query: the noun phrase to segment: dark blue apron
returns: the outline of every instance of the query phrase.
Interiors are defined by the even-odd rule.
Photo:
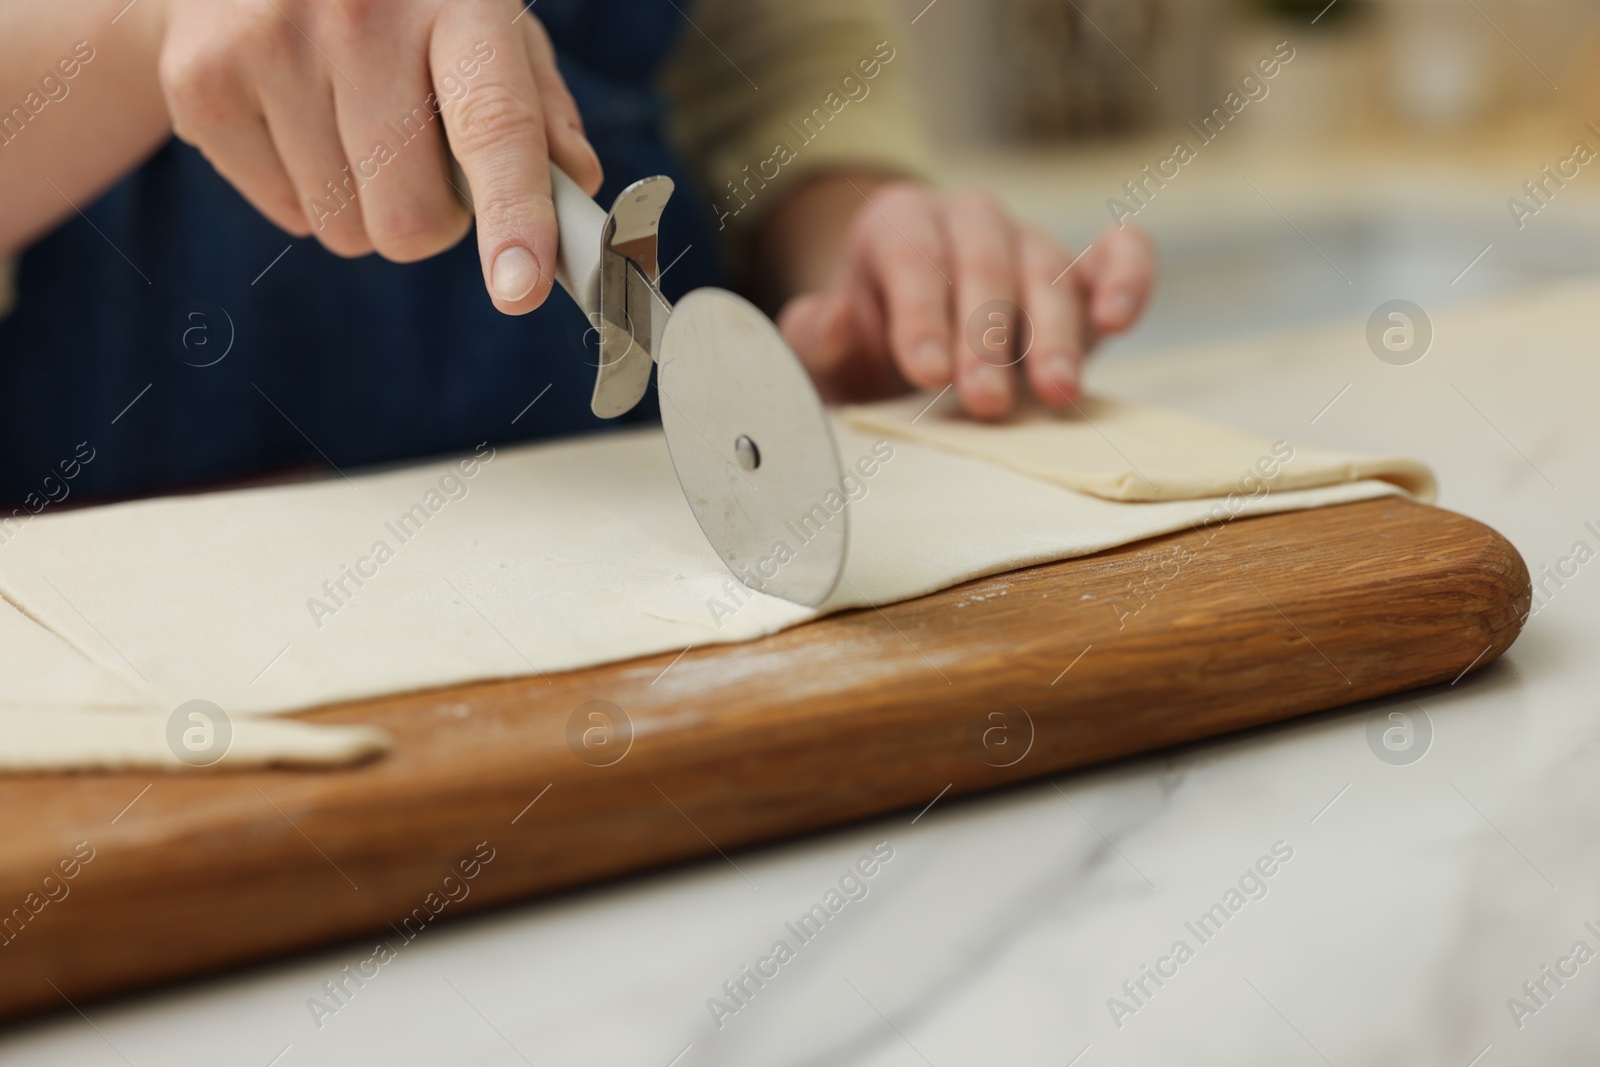
[[[61,495],[98,499],[241,479],[308,464],[352,468],[471,448],[480,441],[505,442],[581,433],[658,417],[653,393],[635,412],[608,424],[589,413],[595,351],[584,317],[558,288],[543,308],[516,319],[494,311],[484,290],[474,234],[448,252],[417,264],[339,259],[310,238],[291,239],[262,218],[192,149],[174,140],[94,204],[26,251],[18,268],[16,309],[0,323],[0,499],[5,512]],[[704,201],[662,136],[663,104],[653,85],[660,63],[684,27],[672,4],[623,0],[539,0],[536,13],[549,31],[606,173],[602,204],[639,176],[665,172],[679,183],[662,225],[662,266],[687,249],[663,284],[669,298],[722,279]]]

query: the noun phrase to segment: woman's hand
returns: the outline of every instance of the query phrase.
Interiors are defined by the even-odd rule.
[[[311,235],[340,256],[373,252],[402,263],[429,257],[459,242],[475,213],[484,281],[498,310],[525,314],[546,300],[554,276],[558,240],[547,165],[552,158],[592,195],[601,182],[601,169],[540,23],[512,0],[171,0],[158,72],[175,133],[196,147],[261,212],[291,235]],[[471,185],[471,214],[448,166],[447,141]]]
[[[914,387],[937,390],[953,383],[965,409],[976,418],[999,419],[1013,408],[1019,388],[1029,388],[1045,404],[1059,408],[1078,399],[1082,362],[1100,338],[1130,328],[1149,298],[1155,270],[1149,238],[1137,227],[1107,228],[1077,260],[1039,228],[1016,221],[985,192],[941,194],[909,181],[888,181],[870,187],[841,175],[842,189],[828,189],[826,177],[797,192],[761,237],[765,263],[788,262],[791,279],[799,276],[780,312],[778,324],[828,399],[866,399]],[[804,246],[826,240],[829,216],[848,211],[842,238],[826,257]]]

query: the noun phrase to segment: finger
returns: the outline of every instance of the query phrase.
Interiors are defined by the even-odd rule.
[[[163,53],[160,66],[161,85],[176,136],[199,149],[212,166],[258,210],[276,225],[297,237],[310,232],[306,217],[253,96],[244,90],[235,65],[226,54],[205,52],[181,42]]]
[[[258,115],[206,134],[196,142],[202,153],[224,179],[234,186],[258,211],[281,229],[296,237],[303,237],[312,232],[305,212],[275,147],[264,119]]]
[[[596,195],[603,180],[603,170],[597,154],[586,136],[578,107],[559,71],[552,45],[544,28],[538,20],[530,16],[522,20],[524,41],[544,114],[547,140],[551,157],[590,196]]]
[[[851,237],[851,288],[859,293],[873,293],[881,303],[881,315],[872,315],[873,309],[865,308],[863,318],[878,317],[884,322],[885,340],[895,363],[908,381],[922,389],[940,388],[950,383],[953,371],[951,319],[952,285],[947,241],[932,193],[911,183],[894,183],[874,192],[871,200],[856,214]]]
[[[1138,318],[1149,298],[1154,283],[1155,263],[1153,244],[1145,231],[1135,225],[1119,228],[1109,228],[1103,232],[1092,255],[1093,261],[1085,275],[1089,285],[1090,322],[1096,332],[1102,334],[1116,333],[1128,329]]]
[[[466,93],[443,110],[448,141],[470,184],[484,281],[496,308],[508,314],[523,314],[542,304],[551,290],[557,254],[556,220],[552,201],[545,128],[538,92],[526,55],[520,29],[502,17],[502,6],[473,3],[446,6],[440,13],[430,46],[430,63],[436,87],[462,56],[475,56],[481,71]]]
[[[406,27],[366,5],[332,5],[332,12],[354,12],[343,29],[345,38],[363,40],[363,45],[350,60],[342,60],[342,73],[332,81],[341,146],[351,165],[350,184],[356,189],[367,235],[373,247],[385,258],[405,263],[432,256],[456,244],[470,228],[470,214],[450,185],[438,99],[433,90],[426,56],[410,56],[402,47]]]
[[[292,184],[313,236],[331,251],[340,256],[355,257],[371,252],[359,198],[337,130],[332,88],[319,69],[306,65],[299,74],[289,65],[273,76],[276,86],[262,95],[263,112],[273,143]]]
[[[1018,252],[1013,228],[1002,207],[987,193],[971,192],[958,195],[945,202],[944,213],[955,265],[955,323],[962,333],[955,347],[955,381],[965,410],[979,418],[998,418],[1010,411],[1013,400],[1014,365],[1021,356],[1017,340],[1021,325],[1015,312],[1018,300]]]
[[[873,337],[882,337],[882,316],[861,313],[864,307],[851,292],[842,289],[820,294],[808,294],[792,298],[779,314],[779,326],[807,368],[822,398],[828,402],[861,402],[904,393],[910,388],[884,345],[873,343]]]
[[[1078,291],[1067,281],[1056,282],[1072,261],[1064,249],[1036,227],[1024,227],[1019,237],[1022,298],[1021,302],[1031,324],[1031,341],[1022,365],[1034,394],[1047,405],[1058,407],[1077,401],[1080,392],[1081,368],[1084,356],[1083,322]]]
[[[803,294],[790,300],[779,313],[777,325],[826,400],[836,399],[841,372],[851,356],[850,333],[850,305],[846,295],[833,293]]]

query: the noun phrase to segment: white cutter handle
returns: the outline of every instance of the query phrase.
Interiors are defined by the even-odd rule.
[[[601,257],[608,213],[592,199],[555,163],[551,161],[550,168],[553,201],[559,229],[559,240],[556,279],[592,322],[601,311],[600,298]]]

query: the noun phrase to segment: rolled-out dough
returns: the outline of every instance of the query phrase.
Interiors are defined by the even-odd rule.
[[[1311,474],[1304,450],[1288,463],[1304,490],[1240,487],[1254,461],[1204,435],[1237,433],[1196,423],[1191,436],[1151,432],[1165,446],[1138,452],[1149,474],[1194,487],[1205,499],[1113,503],[1019,471],[1020,463],[958,455],[961,441],[933,447],[866,434],[841,419],[836,424],[846,471],[835,505],[849,498],[850,550],[846,575],[833,599],[814,611],[737,586],[701,534],[678,487],[660,430],[648,429],[525,447],[399,470],[299,485],[140,501],[39,517],[0,548],[1,630],[33,627],[29,642],[52,650],[48,658],[0,652],[8,687],[24,699],[0,699],[0,768],[175,764],[161,731],[149,727],[187,699],[211,700],[233,716],[237,741],[224,764],[360,759],[381,742],[370,732],[308,725],[274,732],[247,717],[487,678],[545,674],[699,645],[752,639],[834,610],[910,598],[978,576],[1092,552],[1227,515],[1250,515],[1328,505],[1401,491],[1384,481],[1351,481],[1351,457],[1339,457]],[[105,716],[117,713],[149,720],[114,730]],[[888,416],[856,409],[850,417],[865,424]],[[1125,427],[1113,409],[1094,406],[1108,424]],[[1052,448],[1042,427],[1029,438]]]

